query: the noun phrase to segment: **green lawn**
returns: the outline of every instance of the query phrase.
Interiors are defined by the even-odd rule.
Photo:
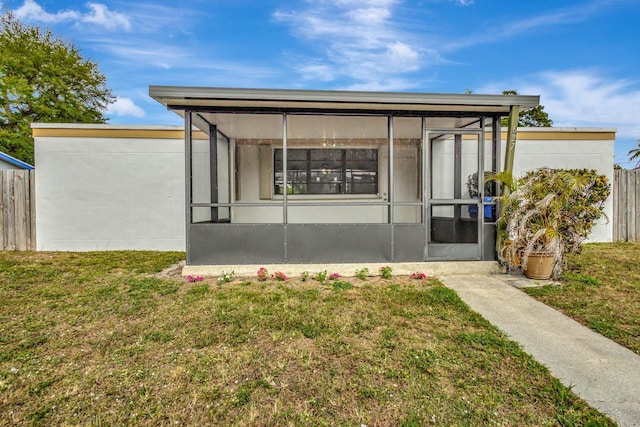
[[[612,243],[608,244],[585,244],[582,254],[569,257],[568,269],[562,276],[562,286],[552,286],[526,289],[528,293],[544,303],[556,308],[581,323],[627,347],[640,355],[640,243]]]
[[[192,283],[179,279],[159,279],[155,273],[184,256],[180,253],[122,252],[94,253],[28,253],[4,252],[0,254],[0,322],[0,424],[83,425],[398,425],[410,426],[437,425],[459,426],[480,425],[612,425],[606,418],[583,403],[517,346],[465,305],[454,292],[435,281],[421,281],[402,278],[361,280],[354,278],[336,284],[294,280],[283,282],[235,281],[218,285],[214,280]]]

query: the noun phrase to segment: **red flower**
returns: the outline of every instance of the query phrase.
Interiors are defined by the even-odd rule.
[[[269,278],[269,274],[266,268],[262,267],[258,270],[257,274],[258,280],[261,281],[265,281]]]

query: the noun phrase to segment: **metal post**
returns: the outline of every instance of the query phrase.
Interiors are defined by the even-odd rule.
[[[501,118],[494,115],[492,123],[492,173],[498,173],[498,160],[501,154]],[[496,225],[494,232],[496,234],[495,239],[496,244],[495,248],[496,255],[501,245],[499,234],[498,236],[498,225]],[[500,196],[501,192],[500,187],[494,180],[492,183],[493,196]],[[494,215],[498,215],[499,213],[496,209],[495,205],[491,212],[495,212]],[[497,223],[498,218],[491,218]]]
[[[283,250],[284,256],[284,263],[288,262],[288,235],[287,231],[288,217],[288,191],[287,168],[287,113],[283,113],[282,120],[282,129],[283,133],[282,137],[283,153],[282,160],[283,164],[283,228],[284,246]]]
[[[192,201],[192,176],[191,172],[192,156],[192,152],[191,148],[192,142],[192,136],[191,132],[192,124],[192,115],[191,111],[186,110],[184,118],[185,122],[184,128],[185,138],[185,207],[186,211],[185,216],[185,230],[186,262],[188,266],[190,263],[191,257],[189,244],[190,240],[189,234],[192,221],[192,211],[191,207]]]
[[[210,179],[210,199],[212,203],[219,203],[218,180],[218,151],[217,128],[215,125],[209,125],[209,159],[210,167],[209,165]],[[219,222],[218,207],[211,207],[211,221],[215,223]]]
[[[430,187],[429,175],[431,172],[431,166],[429,162],[430,154],[430,149],[427,136],[426,119],[423,115],[421,119],[422,133],[421,139],[422,153],[421,159],[422,165],[422,192],[423,214],[424,235],[425,238],[423,254],[423,260],[428,261],[428,252],[430,225],[430,218],[429,205],[428,201],[430,196],[430,192],[429,185]]]
[[[456,133],[454,137],[454,190],[453,199],[461,199],[462,197],[462,147],[462,134]],[[460,222],[462,205],[454,204],[454,220],[455,227],[454,229],[457,237],[458,232],[458,226]]]
[[[494,116],[492,120],[492,167],[491,171],[494,173],[498,172],[498,158],[500,154],[500,148],[501,132],[500,119],[498,116]],[[498,187],[495,181],[492,181],[492,196],[496,196],[500,194],[498,194]]]
[[[389,160],[388,167],[388,192],[389,198],[388,221],[391,226],[391,240],[390,245],[391,257],[391,261],[394,261],[395,250],[394,219],[394,201],[395,197],[394,184],[394,170],[393,141],[394,137],[393,126],[393,116],[388,116],[388,156]]]
[[[482,258],[484,242],[484,208],[485,204],[484,197],[484,156],[485,144],[484,146],[485,138],[485,118],[481,116],[481,122],[480,127],[481,131],[478,137],[478,199],[479,197],[478,214],[478,259],[481,260]]]

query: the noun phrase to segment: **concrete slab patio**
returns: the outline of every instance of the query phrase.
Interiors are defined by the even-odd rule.
[[[640,426],[640,356],[578,323],[546,305],[537,301],[509,284],[498,275],[453,275],[440,277],[444,284],[454,290],[470,307],[522,345],[524,350],[549,369],[554,376],[567,386],[573,386],[573,391],[591,405],[609,416],[620,426]]]

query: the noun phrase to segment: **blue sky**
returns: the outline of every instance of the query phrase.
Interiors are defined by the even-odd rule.
[[[110,123],[182,124],[179,118],[148,97],[148,84],[238,87],[365,90],[461,93],[468,89],[478,93],[500,93],[505,89],[516,89],[522,94],[539,95],[555,126],[614,127],[618,129],[615,160],[627,168],[633,166],[625,154],[640,140],[640,0],[319,0],[297,1],[273,0],[222,0],[142,1],[0,0],[0,4],[16,13],[20,19],[31,24],[48,26],[57,34],[75,43],[86,57],[96,60],[118,99],[109,111]]]

